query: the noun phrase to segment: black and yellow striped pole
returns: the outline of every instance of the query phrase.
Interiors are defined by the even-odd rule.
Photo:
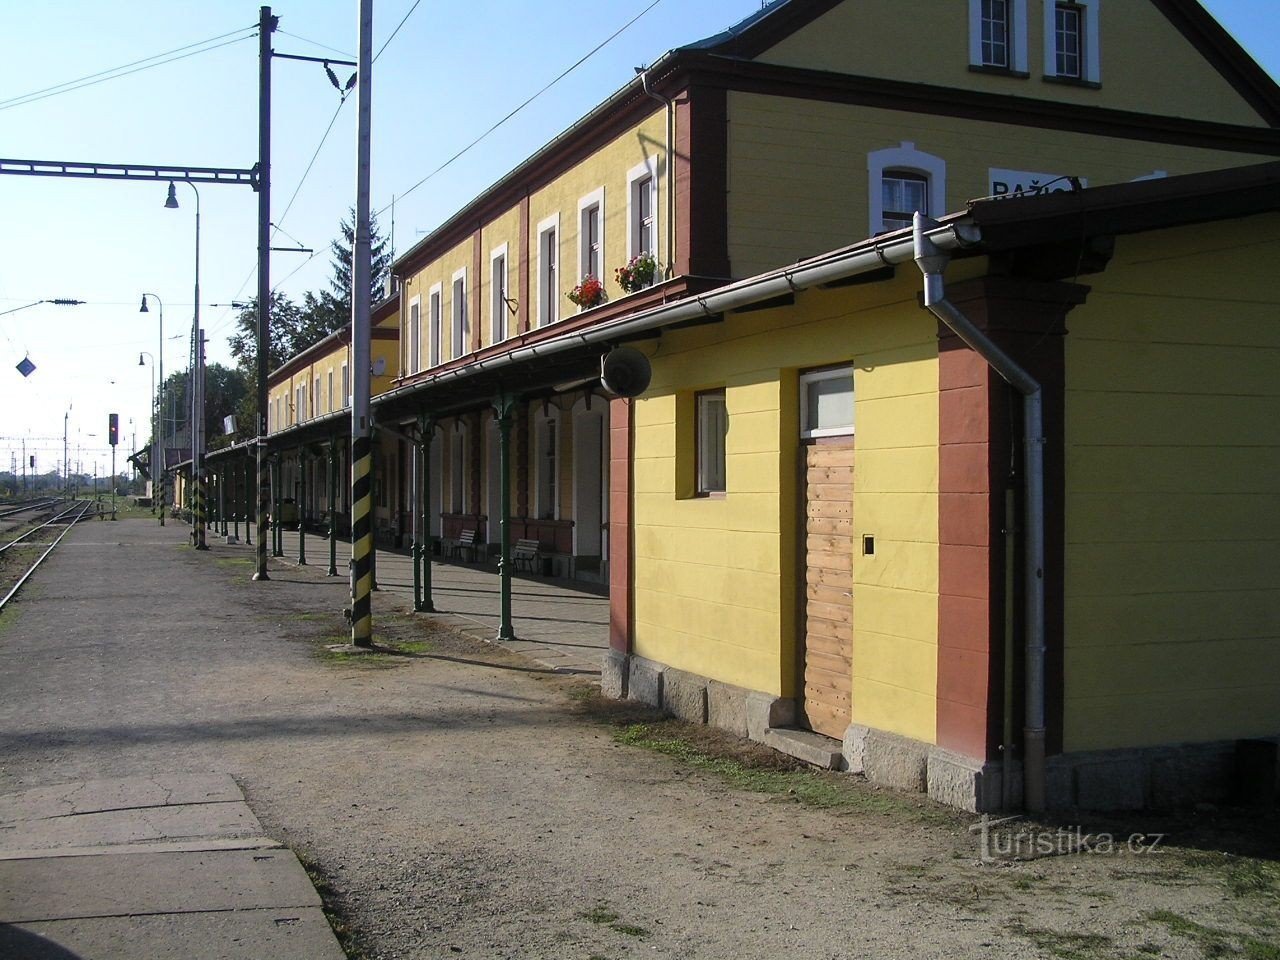
[[[356,202],[353,223],[352,278],[352,353],[351,480],[352,554],[351,589],[351,639],[354,647],[373,647],[371,596],[373,585],[372,476],[372,426],[370,404],[372,381],[371,328],[372,273],[370,215],[371,87],[373,0],[359,0],[358,9]]]

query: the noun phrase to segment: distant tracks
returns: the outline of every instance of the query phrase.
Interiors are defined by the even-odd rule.
[[[30,563],[0,601],[0,610],[4,609],[43,562],[53,551],[74,525],[85,517],[94,505],[92,501],[74,502],[64,510],[15,539],[0,546],[0,555],[21,544],[34,534],[56,524],[62,524],[66,527],[40,554],[34,561]],[[34,509],[30,506],[20,509]]]

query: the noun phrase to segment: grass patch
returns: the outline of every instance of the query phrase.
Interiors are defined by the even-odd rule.
[[[1061,960],[1094,960],[1108,954],[1113,944],[1112,938],[1100,934],[1067,932],[1038,928],[1031,928],[1017,923],[1014,927],[1015,932],[1028,939],[1039,948],[1048,952]]]
[[[720,777],[732,786],[753,792],[788,798],[813,807],[898,815],[907,814],[918,819],[950,822],[951,818],[924,806],[918,806],[894,794],[872,790],[851,779],[807,768],[781,769],[755,766],[737,757],[714,754],[671,731],[669,721],[654,723],[634,723],[615,731],[613,735],[616,742],[657,752],[697,769]]]
[[[1186,938],[1196,943],[1207,958],[1240,957],[1249,960],[1280,960],[1280,943],[1264,941],[1250,935],[1207,926],[1167,910],[1151,913],[1150,919],[1166,926],[1172,934]]]
[[[601,925],[610,924],[619,920],[619,915],[602,905],[597,905],[590,910],[580,914],[581,918],[594,924]]]
[[[624,935],[640,939],[644,939],[650,936],[650,931],[645,928],[630,924],[620,923],[615,923],[610,925],[610,929]]]

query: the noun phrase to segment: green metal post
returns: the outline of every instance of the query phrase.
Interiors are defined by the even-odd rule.
[[[422,567],[421,575],[422,589],[421,603],[414,608],[419,612],[435,612],[433,597],[431,560],[432,556],[432,543],[430,531],[431,505],[430,451],[434,436],[435,422],[433,417],[423,415],[418,418],[420,435],[419,452],[421,459],[419,502],[420,513],[419,526],[421,533],[421,547],[420,556]]]
[[[305,532],[307,493],[306,479],[307,471],[307,466],[305,448],[299,448],[299,489],[298,516],[299,547],[298,560],[298,565],[307,565],[305,550]]]
[[[501,641],[515,640],[515,634],[512,623],[511,600],[511,560],[510,439],[514,410],[518,402],[517,397],[502,393],[495,400],[495,418],[499,431],[500,531],[500,555],[499,562],[500,584],[500,625],[497,639]]]
[[[246,460],[242,475],[242,495],[241,499],[245,525],[245,543],[249,546],[253,545],[249,512],[251,504],[250,496],[251,488],[249,483],[251,470],[255,465],[254,461]]]
[[[277,456],[273,460],[274,479],[272,483],[273,507],[272,511],[271,524],[273,534],[272,555],[278,557],[283,556],[283,532],[281,519],[282,501],[283,464],[281,458]]]
[[[328,446],[326,466],[328,478],[329,552],[329,561],[326,575],[333,577],[338,576],[336,561],[337,530],[336,509],[337,467],[336,441],[331,441]]]

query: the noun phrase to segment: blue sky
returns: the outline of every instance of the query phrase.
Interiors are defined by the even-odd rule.
[[[73,462],[77,443],[84,470],[107,469],[106,414],[120,412],[124,445],[130,441],[128,418],[146,423],[151,373],[137,364],[139,351],[157,352],[157,313],[138,314],[141,293],[154,292],[165,302],[166,373],[183,366],[192,314],[193,191],[178,184],[179,211],[164,209],[165,184],[0,176],[0,312],[40,298],[71,297],[89,302],[80,308],[42,305],[0,319],[0,470],[26,436],[43,472],[61,457],[63,418],[68,409]],[[395,197],[395,242],[402,252],[461,205],[632,77],[632,69],[674,46],[714,33],[759,8],[759,0],[661,0],[624,33],[450,168],[403,197],[412,185],[649,5],[653,0],[554,0],[535,5],[507,0],[423,0],[376,63],[374,79],[373,202],[381,210]],[[126,4],[66,0],[57,4],[8,5],[0,17],[0,157],[247,167],[256,160],[257,38],[238,32],[221,49],[30,103],[4,104],[12,98],[255,25],[259,4],[237,0],[133,0]],[[286,252],[273,256],[273,281],[293,297],[324,284],[328,273],[327,245],[352,200],[354,187],[354,96],[343,109],[290,210],[284,211],[340,101],[319,64],[275,61],[273,214],[286,233],[276,243],[315,247],[315,259]],[[226,362],[232,310],[207,306],[253,295],[256,196],[246,187],[202,187],[201,301],[211,360]],[[356,0],[278,0],[276,51],[318,56],[355,51]],[[1273,0],[1206,0],[1205,4],[1274,76],[1280,75],[1280,39]],[[413,4],[413,0],[376,0],[374,37],[377,49]],[[39,369],[25,380],[12,368],[26,353]],[[334,68],[344,81],[350,68]]]

